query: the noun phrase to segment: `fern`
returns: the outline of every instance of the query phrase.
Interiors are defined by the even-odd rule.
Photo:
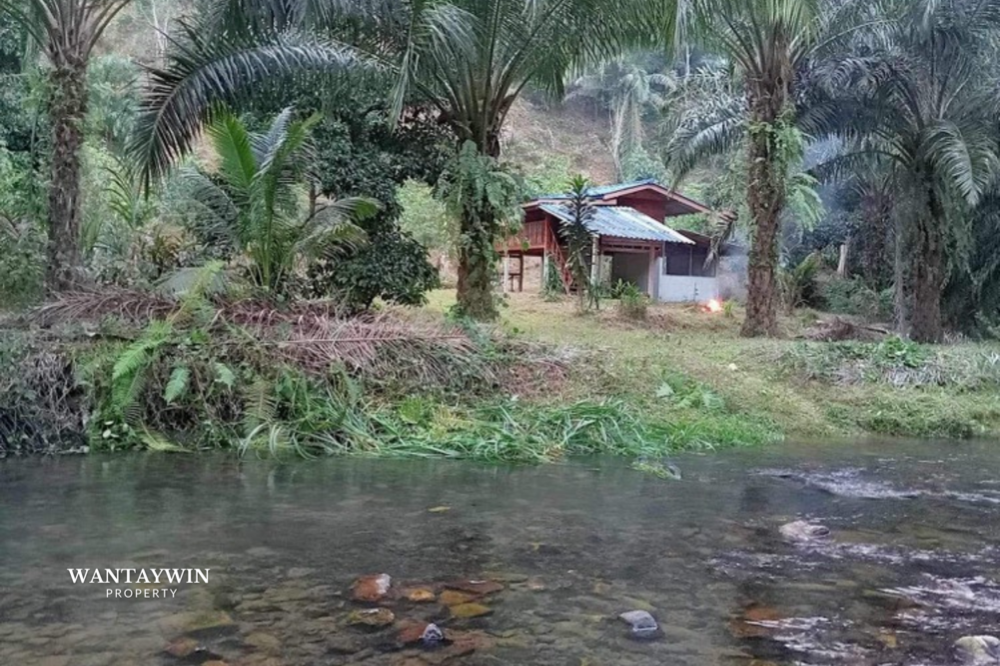
[[[186,391],[189,383],[190,375],[190,369],[184,366],[179,366],[174,369],[164,391],[164,398],[167,403],[171,404],[183,395]]]
[[[112,407],[124,416],[126,421],[134,423],[141,417],[141,409],[138,405],[138,400],[145,385],[145,373],[161,348],[169,339],[173,327],[169,321],[152,321],[141,338],[125,349],[115,362],[112,371]]]
[[[236,377],[235,373],[226,364],[219,362],[214,363],[214,367],[217,376],[216,381],[224,385],[230,390],[234,388]]]
[[[189,453],[189,450],[170,441],[162,435],[143,427],[139,435],[141,441],[149,450],[159,452]]]
[[[267,380],[260,378],[250,384],[244,391],[243,416],[244,431],[248,438],[260,431],[261,427],[271,423],[274,419],[277,407],[272,385]]]

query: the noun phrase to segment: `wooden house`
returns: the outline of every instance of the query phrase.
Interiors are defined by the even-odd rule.
[[[596,257],[592,279],[633,282],[653,300],[664,302],[705,301],[719,297],[716,262],[708,262],[712,239],[701,234],[669,226],[667,220],[672,217],[701,213],[714,213],[706,206],[650,180],[596,187],[587,191],[597,209],[589,225]],[[568,195],[547,195],[524,203],[524,227],[501,248],[506,254],[504,267],[507,284],[523,290],[524,257],[542,257],[542,267],[554,266],[566,291],[573,289],[573,279],[565,261],[565,242],[558,229],[573,218],[567,205]],[[610,275],[600,275],[601,270],[610,270]]]

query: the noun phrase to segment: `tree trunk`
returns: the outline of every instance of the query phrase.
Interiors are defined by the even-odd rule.
[[[787,166],[782,163],[777,144],[777,137],[788,97],[788,82],[779,78],[772,86],[758,81],[749,89],[750,119],[751,125],[747,155],[748,163],[748,178],[747,197],[752,226],[752,243],[749,257],[746,317],[741,332],[744,337],[772,336],[777,334],[777,309],[778,299],[776,277],[780,216],[785,203],[785,171]]]
[[[70,54],[62,54],[53,59],[53,69],[51,73],[52,95],[50,114],[52,126],[52,156],[48,219],[49,225],[46,289],[51,293],[73,288],[81,279],[80,235],[81,217],[81,152],[87,103],[86,74],[86,62],[83,57]]]
[[[883,189],[872,188],[864,193],[861,200],[862,225],[859,233],[853,235],[852,240],[857,250],[858,263],[865,282],[877,290],[884,289],[893,282],[892,261],[889,255],[890,242],[894,235],[891,224],[892,202]]]
[[[495,213],[486,201],[471,201],[466,203],[460,224],[461,235],[459,241],[457,298],[458,310],[464,315],[480,321],[494,321],[498,315],[493,293],[493,280],[496,270],[497,253],[494,246],[498,229]],[[495,159],[499,157],[500,151],[499,133],[491,131],[486,133],[477,147],[481,153]]]
[[[894,312],[896,333],[903,338],[908,338],[910,334],[912,290],[908,267],[906,259],[911,251],[910,234],[901,212],[897,211],[894,216],[894,274],[893,278],[894,300]]]
[[[850,237],[849,237],[840,245],[838,265],[836,273],[839,278],[843,279],[847,277],[850,242]]]
[[[463,217],[461,223],[462,231],[459,243],[457,295],[458,308],[462,314],[479,321],[494,321],[498,314],[493,294],[493,278],[495,270],[495,252],[493,248],[494,235],[491,230],[495,225],[493,219],[482,219],[493,214],[486,211],[469,211]]]
[[[916,247],[911,255],[913,264],[911,271],[913,276],[913,305],[910,334],[914,341],[932,343],[941,341],[943,334],[941,314],[941,300],[945,282],[944,267],[944,211],[932,184],[927,184],[927,211],[918,216],[914,239]]]

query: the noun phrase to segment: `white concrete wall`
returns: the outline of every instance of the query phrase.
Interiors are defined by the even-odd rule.
[[[693,301],[702,302],[719,297],[719,287],[717,277],[700,277],[663,275],[663,262],[661,258],[658,262],[659,279],[658,300],[662,302],[689,302]]]

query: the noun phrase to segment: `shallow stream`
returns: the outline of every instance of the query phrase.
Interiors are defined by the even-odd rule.
[[[335,459],[278,464],[213,456],[147,455],[0,461],[0,664],[36,666],[172,665],[220,662],[234,666],[489,664],[584,666],[636,665],[903,664],[932,666],[955,663],[950,645],[962,635],[1000,633],[1000,447],[999,443],[861,442],[848,444],[790,444],[763,449],[676,457],[684,478],[673,482],[633,470],[622,460],[590,460],[536,467],[495,467],[468,463]],[[73,583],[68,569],[208,569],[209,583]],[[830,528],[829,539],[797,544],[782,540],[779,526],[794,520],[810,520]],[[390,590],[376,601],[355,602],[357,578],[382,572],[393,578]],[[661,626],[655,635],[638,641],[617,615],[630,610],[648,610]],[[406,636],[431,621],[447,635],[444,642],[427,648]]]

